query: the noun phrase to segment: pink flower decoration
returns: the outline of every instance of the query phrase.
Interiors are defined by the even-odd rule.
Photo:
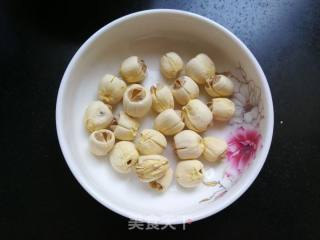
[[[235,133],[228,142],[227,158],[230,162],[232,167],[240,173],[249,163],[255,156],[255,155],[260,143],[261,135],[255,130],[250,129],[246,129],[240,126]]]

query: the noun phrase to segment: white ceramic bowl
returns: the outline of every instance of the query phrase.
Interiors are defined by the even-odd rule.
[[[244,44],[228,30],[211,20],[192,13],[174,10],[149,10],[128,15],[114,21],[100,29],[83,44],[72,59],[65,72],[59,90],[56,108],[56,123],[59,142],[66,161],[75,177],[88,193],[106,207],[126,217],[146,222],[176,224],[198,220],[212,215],[226,207],[242,195],[256,178],[266,159],[272,138],[274,117],[272,100],[268,84],[264,74],[256,59]],[[229,145],[227,159],[217,164],[205,164],[206,173],[205,180],[219,182],[215,187],[203,185],[191,190],[182,189],[174,181],[168,192],[161,194],[149,189],[147,185],[138,181],[134,174],[121,175],[113,171],[107,159],[93,157],[88,150],[88,134],[84,128],[82,120],[85,109],[90,102],[96,99],[98,82],[105,73],[118,74],[121,61],[131,55],[137,55],[144,59],[148,67],[148,77],[143,83],[147,87],[158,82],[166,82],[159,73],[159,57],[167,51],[177,51],[185,61],[201,52],[207,53],[214,61],[218,72],[225,72],[235,82],[236,90],[233,99],[236,105],[236,116],[230,123],[222,125],[217,123],[204,134],[227,138]],[[175,167],[176,158],[170,145],[163,154],[170,159],[170,166]],[[154,115],[150,114],[142,122],[142,128],[151,127]],[[208,101],[208,97],[203,94],[202,100]]]

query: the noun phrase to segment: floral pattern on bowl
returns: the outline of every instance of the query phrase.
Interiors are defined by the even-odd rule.
[[[248,79],[247,75],[241,66],[239,66],[233,70],[228,73],[226,73],[229,78],[233,81],[235,87],[234,94],[232,99],[235,104],[236,109],[234,118],[230,122],[231,125],[238,124],[242,124],[244,123],[254,125],[254,127],[259,127],[260,121],[264,118],[263,111],[264,111],[263,106],[261,99],[261,90],[259,86],[257,86],[253,80]]]
[[[230,71],[223,73],[233,81],[235,88],[232,100],[235,104],[236,111],[234,117],[229,123],[229,125],[234,127],[227,141],[228,145],[226,155],[226,159],[224,160],[225,168],[223,175],[217,179],[214,168],[210,168],[206,171],[204,183],[214,188],[213,193],[208,197],[201,200],[200,203],[216,199],[224,195],[239,178],[255,158],[256,154],[262,147],[260,129],[259,130],[261,122],[264,118],[264,110],[261,98],[261,88],[252,80],[248,80],[247,75],[241,66],[240,66]]]

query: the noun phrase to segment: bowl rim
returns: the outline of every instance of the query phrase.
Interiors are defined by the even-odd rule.
[[[261,170],[266,160],[271,144],[274,125],[274,111],[271,93],[267,80],[263,71],[257,60],[245,44],[229,30],[212,20],[200,15],[188,11],[169,9],[151,9],[132,13],[119,18],[109,23],[98,30],[85,41],[77,51],[69,63],[65,71],[60,84],[57,97],[56,106],[56,127],[59,144],[65,160],[73,175],[84,189],[98,202],[109,209],[127,218],[143,222],[162,224],[184,224],[181,218],[177,217],[166,219],[165,220],[160,218],[156,220],[150,216],[140,215],[126,210],[116,204],[112,204],[93,189],[90,186],[80,172],[72,159],[72,154],[68,151],[66,141],[63,130],[62,111],[66,86],[70,74],[76,63],[81,56],[91,44],[93,42],[102,34],[120,23],[143,15],[158,14],[170,14],[186,16],[208,23],[226,34],[230,38],[242,49],[255,66],[258,73],[261,78],[261,82],[265,90],[266,102],[268,105],[267,110],[267,120],[265,141],[262,150],[259,163],[251,173],[251,174],[247,176],[242,184],[227,199],[218,206],[210,208],[204,213],[192,214],[192,222],[206,218],[215,214],[227,207],[240,197],[252,184]]]

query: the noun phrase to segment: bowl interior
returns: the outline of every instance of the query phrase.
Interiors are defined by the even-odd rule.
[[[150,222],[168,223],[181,223],[189,219],[196,220],[210,215],[222,209],[236,199],[252,182],[260,170],[265,160],[271,140],[273,119],[273,111],[269,90],[262,71],[246,48],[234,37],[217,25],[201,17],[191,14],[164,10],[162,11],[150,11],[127,16],[108,25],[99,31],[85,43],[77,53],[68,67],[60,87],[57,105],[57,126],[59,139],[65,158],[73,173],[84,188],[100,202],[109,208],[128,217]],[[218,72],[229,72],[236,69],[235,77],[241,78],[237,86],[240,95],[242,85],[246,85],[246,81],[250,83],[244,91],[253,91],[250,84],[259,89],[259,115],[259,120],[253,121],[245,121],[245,112],[240,114],[240,121],[224,124],[215,123],[203,136],[215,136],[229,139],[236,130],[240,128],[255,129],[261,137],[258,150],[254,154],[253,158],[245,168],[225,174],[230,165],[230,161],[226,160],[217,164],[204,163],[207,170],[206,178],[222,183],[214,187],[203,185],[191,190],[182,189],[174,181],[168,192],[163,194],[155,192],[149,189],[148,185],[140,182],[133,173],[126,175],[120,175],[111,168],[107,158],[98,158],[91,155],[88,150],[88,134],[85,129],[82,121],[85,109],[89,103],[97,98],[97,86],[103,75],[107,73],[118,75],[120,63],[128,56],[137,55],[144,59],[148,68],[148,76],[142,84],[147,87],[157,83],[172,84],[161,76],[159,72],[159,62],[160,56],[169,51],[174,51],[179,53],[185,62],[198,53],[203,52],[207,54],[214,60]],[[168,138],[168,146],[164,154],[169,159],[171,167],[175,168],[177,159],[170,144],[172,140]],[[155,114],[151,113],[141,121],[142,125],[140,129],[151,128]],[[210,98],[202,91],[202,100],[207,102]],[[122,108],[120,103],[114,110],[117,112]],[[212,197],[209,201],[200,201]]]

